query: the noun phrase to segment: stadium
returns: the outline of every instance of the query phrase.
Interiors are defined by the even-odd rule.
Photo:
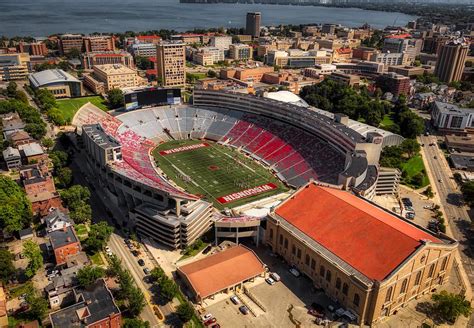
[[[175,248],[186,247],[211,227],[217,209],[234,208],[284,192],[294,190],[312,180],[325,184],[337,185],[371,199],[375,193],[378,174],[378,161],[382,147],[394,143],[394,136],[366,126],[360,131],[360,124],[355,125],[344,115],[331,115],[312,108],[259,96],[247,95],[226,91],[194,90],[192,105],[168,105],[135,110],[112,116],[89,104],[79,110],[73,120],[88,155],[88,165],[94,171],[115,204],[129,212],[131,224],[136,226],[138,232]]]

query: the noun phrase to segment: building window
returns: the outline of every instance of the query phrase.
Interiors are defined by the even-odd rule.
[[[305,264],[308,265],[310,264],[310,258],[308,254],[306,254],[305,259]]]
[[[445,270],[447,265],[447,257],[443,258],[443,261],[441,266],[441,270]]]
[[[353,300],[353,304],[356,306],[359,306],[360,301],[360,297],[359,294],[355,293],[354,296]]]
[[[279,244],[282,245],[283,243],[283,237],[281,234],[279,237]]]
[[[417,272],[417,274],[415,280],[415,286],[416,286],[420,285],[421,275],[421,271]]]
[[[297,251],[297,258],[300,259],[301,259],[301,249],[298,248]]]
[[[288,249],[288,240],[289,239],[285,238],[284,243],[284,248],[287,249]]]
[[[343,284],[342,293],[347,296],[348,294],[348,285],[345,283]]]
[[[434,270],[434,264],[431,264],[430,268],[429,269],[428,277],[432,278],[431,277],[433,276]]]
[[[328,269],[326,272],[326,280],[329,282],[331,282],[331,273]]]
[[[407,286],[408,282],[408,279],[405,279],[402,283],[402,284],[401,288],[400,293],[406,293]]]
[[[341,286],[341,282],[340,278],[337,278],[336,281],[336,289],[340,290]]]
[[[270,229],[269,234],[269,238],[272,239],[273,239],[273,229]]]
[[[385,302],[389,302],[391,299],[393,287],[389,287],[386,294],[385,301]]]
[[[322,266],[320,268],[320,274],[323,278],[325,274],[325,268],[326,267]]]
[[[295,255],[296,253],[296,248],[293,244],[292,246],[292,254]]]
[[[311,259],[311,269],[313,269],[314,270],[316,266],[316,261],[313,259]]]

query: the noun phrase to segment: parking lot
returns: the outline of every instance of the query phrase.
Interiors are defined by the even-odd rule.
[[[243,296],[244,300],[249,301],[251,306],[256,309],[257,317],[251,313],[244,315],[238,310],[241,304],[235,305],[230,301],[230,297],[234,295],[233,293],[227,295],[223,294],[217,296],[215,300],[211,300],[205,308],[207,313],[212,313],[222,327],[294,327],[298,326],[302,327],[315,326],[315,317],[307,313],[313,302],[326,306],[333,303],[322,291],[316,291],[309,279],[303,276],[295,277],[288,271],[289,266],[279,258],[272,256],[269,250],[265,248],[257,248],[253,247],[259,257],[269,268],[271,272],[276,272],[281,277],[281,281],[271,285],[265,282],[264,278],[257,278],[254,282],[245,284],[251,293],[264,307],[265,311],[247,297]]]

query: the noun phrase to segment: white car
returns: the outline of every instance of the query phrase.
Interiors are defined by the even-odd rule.
[[[275,280],[270,277],[269,277],[265,279],[266,282],[270,285],[271,285],[275,284]]]
[[[301,275],[299,271],[298,270],[294,268],[290,268],[289,271],[289,272],[296,277],[299,277]]]
[[[109,246],[105,246],[105,248],[106,252],[110,252],[111,250]]]
[[[233,295],[235,296],[233,296],[229,299],[236,305],[240,304],[240,302],[237,296]]]
[[[208,313],[202,316],[203,321],[205,321],[209,320],[213,318],[213,315],[210,313]]]

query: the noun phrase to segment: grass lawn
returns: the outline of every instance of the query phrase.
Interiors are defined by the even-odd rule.
[[[389,129],[395,124],[390,114],[385,114],[379,126],[384,129]]]
[[[181,140],[179,141],[171,141],[158,146],[153,152],[157,164],[169,178],[189,192],[200,196],[213,203],[219,209],[235,207],[255,200],[260,199],[288,190],[271,172],[234,149],[217,144],[206,140],[206,147],[166,154],[159,154],[162,151],[203,143],[199,140]],[[245,197],[223,201],[222,197],[241,191],[264,185],[272,183],[276,188],[264,191],[253,196]]]
[[[102,97],[98,96],[91,96],[89,97],[73,98],[67,99],[63,99],[57,100],[58,107],[61,111],[67,120],[71,121],[78,109],[88,102],[90,102],[102,110],[107,111],[108,109],[106,105],[106,101]]]
[[[192,248],[186,251],[182,257],[181,256],[180,260],[195,256],[197,254],[206,248],[209,244],[203,242],[200,246],[196,248]]]
[[[21,285],[10,289],[10,294],[11,298],[15,298],[20,296],[20,295],[34,291],[34,289],[33,282],[29,281]]]
[[[89,256],[93,264],[100,266],[105,264],[104,263],[101,256],[100,257],[100,252],[97,252],[96,254]]]
[[[426,186],[430,183],[428,177],[427,177],[425,169],[421,155],[418,154],[412,158],[402,165],[402,171],[405,172],[406,176],[405,180],[406,184],[416,189],[421,188]],[[410,182],[411,178],[417,174],[421,173],[424,175],[422,184],[420,185],[414,185]]]

